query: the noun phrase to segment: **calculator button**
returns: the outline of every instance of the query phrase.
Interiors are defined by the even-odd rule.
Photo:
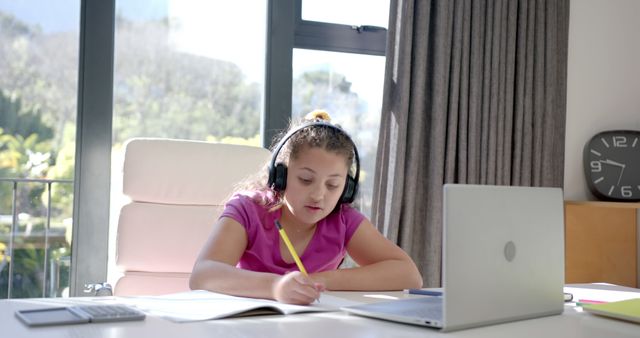
[[[126,321],[131,320],[141,320],[145,318],[145,314],[137,310],[124,305],[88,305],[72,307],[79,312],[83,312],[91,318],[91,322]]]

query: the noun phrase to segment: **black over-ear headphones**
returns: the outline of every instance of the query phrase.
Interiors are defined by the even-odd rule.
[[[287,175],[287,168],[285,164],[281,162],[276,164],[277,157],[287,140],[300,131],[309,127],[316,127],[331,128],[338,131],[346,136],[353,146],[354,157],[356,166],[355,175],[353,178],[348,172],[344,189],[338,203],[352,203],[355,199],[358,188],[359,175],[360,171],[360,163],[356,145],[347,133],[339,127],[327,122],[315,121],[317,122],[308,123],[298,127],[290,131],[282,138],[274,149],[269,167],[268,186],[277,191],[284,191],[286,187]]]

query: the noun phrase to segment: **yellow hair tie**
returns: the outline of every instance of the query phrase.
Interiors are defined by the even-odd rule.
[[[305,115],[305,120],[311,120],[309,121],[320,120],[328,122],[332,121],[330,116],[326,111],[322,110],[315,110]]]

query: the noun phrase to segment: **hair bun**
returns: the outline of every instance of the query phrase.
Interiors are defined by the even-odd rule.
[[[305,115],[304,119],[308,121],[321,121],[330,122],[331,120],[329,113],[323,110],[315,110]]]

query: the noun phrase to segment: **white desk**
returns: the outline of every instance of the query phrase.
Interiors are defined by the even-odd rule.
[[[160,318],[149,316],[143,321],[134,322],[98,323],[30,328],[22,324],[14,315],[15,311],[21,309],[40,308],[44,305],[52,305],[87,300],[83,299],[38,299],[0,300],[0,337],[15,338],[24,337],[107,338],[181,337],[186,338],[211,337],[316,337],[320,338],[335,337],[373,338],[378,337],[490,337],[539,337],[548,338],[597,337],[599,338],[640,337],[640,325],[596,316],[581,312],[572,305],[567,305],[562,315],[540,318],[446,333],[441,333],[437,330],[415,326],[359,317],[340,312],[249,317],[186,323],[176,323]],[[337,296],[372,302],[372,298],[362,298],[365,293],[350,293],[331,293]],[[614,287],[616,290],[637,292],[640,298],[640,289]],[[388,292],[384,295],[401,296],[399,292]]]

